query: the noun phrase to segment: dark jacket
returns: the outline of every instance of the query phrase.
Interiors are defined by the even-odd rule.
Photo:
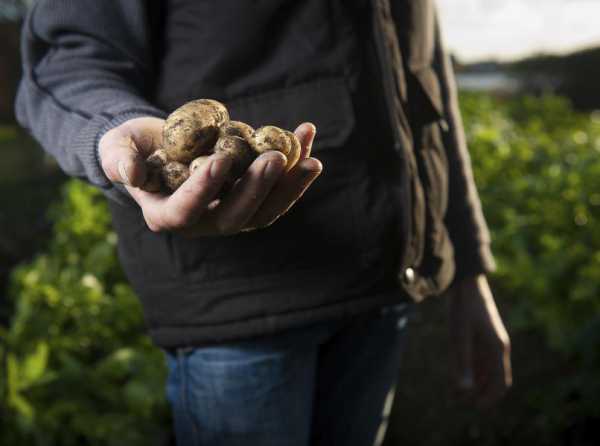
[[[305,119],[316,123],[320,133],[314,150],[327,158],[327,148],[345,147],[360,129],[353,106],[359,70],[355,68],[358,45],[367,52],[363,59],[379,101],[385,103],[384,125],[390,132],[389,146],[377,148],[396,176],[386,178],[391,206],[401,210],[402,243],[398,245],[397,280],[415,301],[441,292],[457,277],[489,271],[495,266],[489,248],[489,238],[473,179],[459,113],[451,64],[443,48],[432,0],[379,0],[347,2],[340,0],[266,0],[260,3],[217,1],[193,2],[196,14],[207,17],[193,43],[202,49],[202,63],[196,63],[193,76],[180,76],[171,67],[184,65],[190,54],[176,51],[178,45],[190,45],[190,41],[162,25],[169,19],[169,2],[146,2],[139,0],[38,0],[27,18],[23,33],[24,76],[17,100],[17,116],[69,174],[83,178],[103,189],[110,199],[123,265],[142,300],[151,335],[160,346],[193,344],[272,332],[289,326],[367,309],[378,303],[358,295],[337,301],[313,291],[328,281],[317,268],[304,275],[283,277],[274,270],[259,276],[252,268],[243,280],[227,280],[227,292],[216,299],[202,300],[210,291],[205,282],[211,271],[194,269],[210,252],[228,244],[229,257],[243,244],[261,243],[261,230],[229,241],[204,241],[200,251],[171,234],[152,234],[143,224],[140,213],[124,190],[108,182],[97,160],[97,142],[106,131],[136,116],[161,116],[190,99],[201,96],[223,100],[235,118],[256,125],[269,122],[289,129]],[[266,280],[279,283],[282,288],[309,292],[251,300],[243,298],[254,287],[259,291]],[[349,263],[340,262],[329,274],[354,274]],[[176,271],[166,270],[161,255],[177,265]],[[277,237],[277,222],[267,234]]]

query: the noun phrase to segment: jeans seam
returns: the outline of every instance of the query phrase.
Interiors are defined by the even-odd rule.
[[[180,399],[181,399],[183,411],[190,424],[191,424],[194,438],[193,437],[194,446],[199,446],[199,427],[195,419],[192,414],[188,391],[188,371],[186,353],[183,349],[179,349],[178,356],[179,367],[181,374]]]

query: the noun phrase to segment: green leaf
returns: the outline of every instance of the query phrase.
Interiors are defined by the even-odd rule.
[[[13,396],[18,394],[20,381],[19,378],[19,370],[18,361],[15,355],[10,352],[7,356],[7,391],[9,398]]]
[[[33,406],[24,398],[20,394],[10,395],[9,402],[9,406],[13,407],[25,420],[29,425],[33,420],[35,412]]]
[[[22,382],[22,388],[28,387],[34,384],[43,377],[45,371],[47,366],[49,351],[48,344],[42,341],[38,343],[34,352],[24,358],[21,371],[23,375]]]

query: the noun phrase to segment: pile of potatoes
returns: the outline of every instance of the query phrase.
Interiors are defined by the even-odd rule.
[[[287,158],[286,170],[288,171],[298,162],[301,151],[301,145],[294,133],[269,125],[254,130],[251,126],[242,122],[230,120],[226,107],[218,101],[207,99],[199,99],[187,103],[170,114],[164,123],[162,147],[147,157],[148,178],[143,188],[149,192],[174,191],[181,186],[193,171],[203,165],[211,154],[218,153],[230,158],[232,162],[223,190],[229,190],[237,179],[241,177],[255,158],[266,151],[275,150],[282,152]]]

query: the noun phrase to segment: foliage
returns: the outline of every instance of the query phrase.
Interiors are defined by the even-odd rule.
[[[510,325],[513,331],[539,330],[545,333],[550,347],[562,355],[563,375],[554,388],[535,389],[531,393],[532,405],[547,414],[552,429],[559,431],[566,428],[574,419],[600,416],[600,409],[597,402],[600,398],[600,301],[600,127],[600,114],[576,114],[567,101],[557,97],[519,98],[506,101],[479,95],[463,95],[462,103],[475,173],[485,213],[493,235],[493,245],[499,267],[495,279],[496,289],[502,297],[511,301]]]
[[[30,258],[46,244],[51,230],[51,224],[46,215],[46,210],[49,204],[56,201],[60,186],[65,181],[65,177],[55,163],[37,145],[30,137],[13,125],[0,125],[0,151],[2,158],[0,165],[0,187],[2,191],[0,195],[0,289],[4,289],[12,267],[18,263]],[[4,297],[0,293],[0,324],[6,321],[10,309]]]
[[[544,413],[543,424],[523,420],[548,444],[575,421],[600,416],[597,401],[600,397],[600,302],[597,298],[600,282],[600,116],[575,113],[567,102],[557,97],[501,99],[478,95],[463,95],[462,102],[475,173],[492,236],[499,269],[493,278],[498,299],[510,302],[509,324],[514,338],[521,333],[542,332],[560,364],[560,376],[552,376],[554,386],[531,385],[527,390],[528,413]],[[143,333],[141,310],[116,261],[116,236],[110,228],[109,214],[99,192],[74,180],[66,185],[61,202],[51,210],[55,222],[52,240],[44,253],[12,272],[11,293],[16,308],[12,323],[0,336],[5,340],[0,389],[0,444],[77,445],[146,444],[167,426],[163,389],[165,373],[161,352],[153,347]]]
[[[28,7],[32,6],[33,0],[3,0],[0,3],[0,23],[4,21],[15,21],[21,19],[25,13]]]
[[[158,438],[165,424],[166,410],[164,398],[164,369],[162,353],[152,346],[143,333],[142,317],[138,302],[125,280],[117,261],[115,233],[110,229],[110,219],[105,202],[98,191],[78,181],[73,181],[64,186],[63,201],[51,209],[54,226],[53,237],[46,251],[31,262],[17,268],[12,275],[11,295],[14,299],[15,313],[9,329],[4,335],[5,347],[4,379],[0,391],[4,414],[0,419],[0,443],[26,445],[123,445],[149,444],[148,438]]]

